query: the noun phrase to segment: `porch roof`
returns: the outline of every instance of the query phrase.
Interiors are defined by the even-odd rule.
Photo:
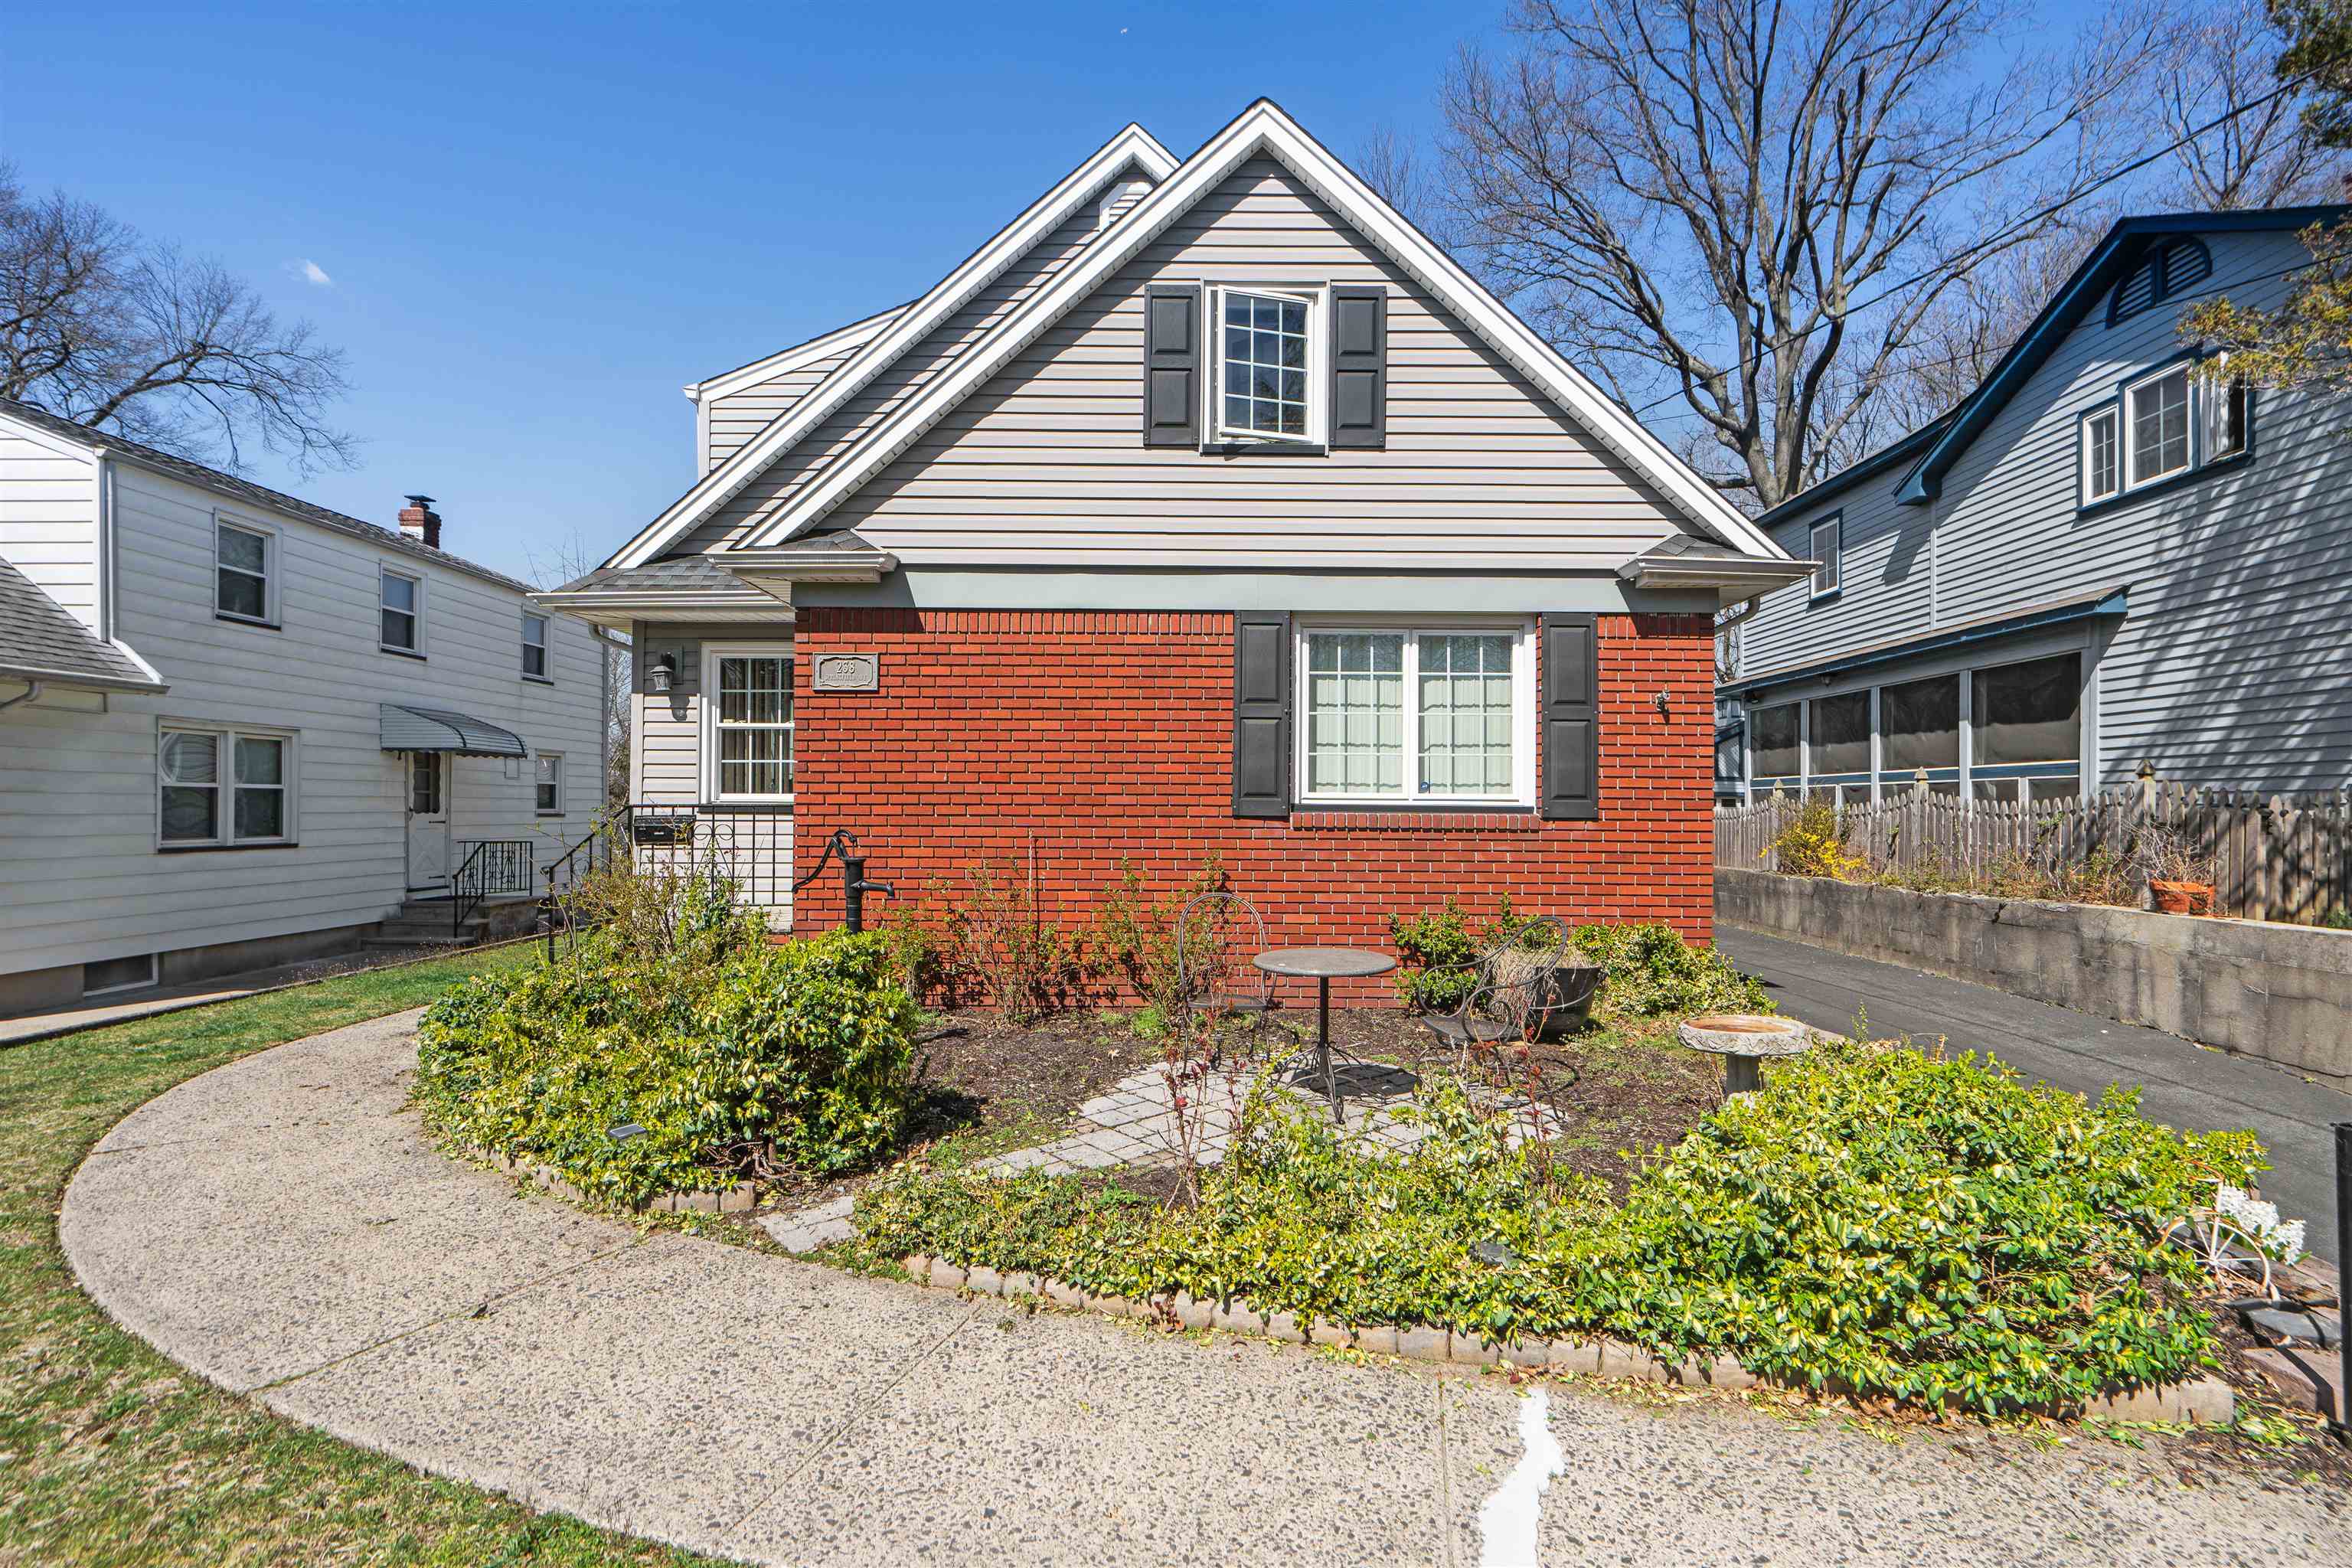
[[[454,710],[389,702],[381,704],[381,749],[389,752],[438,752],[470,756],[524,757],[528,751],[520,738],[509,730]]]

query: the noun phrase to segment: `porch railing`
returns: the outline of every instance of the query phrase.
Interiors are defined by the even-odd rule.
[[[535,879],[535,845],[530,840],[474,841],[452,878],[453,936],[462,936],[466,921],[491,895],[531,893]]]
[[[588,835],[542,868],[541,924],[550,960],[587,921],[573,895],[587,876],[625,864],[652,874],[719,877],[731,883],[741,900],[759,907],[789,907],[793,877],[793,818],[788,809],[720,807],[633,801],[609,809]]]

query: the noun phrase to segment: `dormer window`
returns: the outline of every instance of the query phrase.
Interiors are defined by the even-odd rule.
[[[1324,412],[1321,386],[1321,300],[1319,293],[1227,288],[1212,290],[1212,317],[1218,324],[1218,350],[1210,403],[1218,441],[1318,443],[1322,440]]]

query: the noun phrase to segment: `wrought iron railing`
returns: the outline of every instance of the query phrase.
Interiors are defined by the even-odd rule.
[[[550,961],[591,922],[576,894],[587,877],[625,865],[648,874],[676,877],[710,876],[730,883],[737,898],[754,906],[790,909],[793,870],[793,818],[788,809],[719,807],[634,801],[608,810],[589,834],[541,869],[541,924]]]
[[[452,878],[453,936],[462,936],[467,920],[490,897],[501,894],[530,894],[534,889],[535,845],[530,840],[475,841]]]

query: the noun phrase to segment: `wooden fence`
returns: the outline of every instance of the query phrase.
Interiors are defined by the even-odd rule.
[[[2352,791],[2289,797],[2181,784],[2152,778],[2079,800],[2032,803],[1964,800],[1919,789],[1877,804],[1837,807],[1841,840],[1876,868],[1907,870],[1935,868],[1964,877],[2008,868],[2055,872],[2105,862],[2128,870],[2132,887],[2144,889],[2152,843],[2167,838],[2212,866],[2216,914],[2312,924],[2344,920],[2352,910]],[[1715,864],[1719,868],[1779,870],[1774,839],[1801,805],[1792,798],[1775,798],[1716,812]]]

